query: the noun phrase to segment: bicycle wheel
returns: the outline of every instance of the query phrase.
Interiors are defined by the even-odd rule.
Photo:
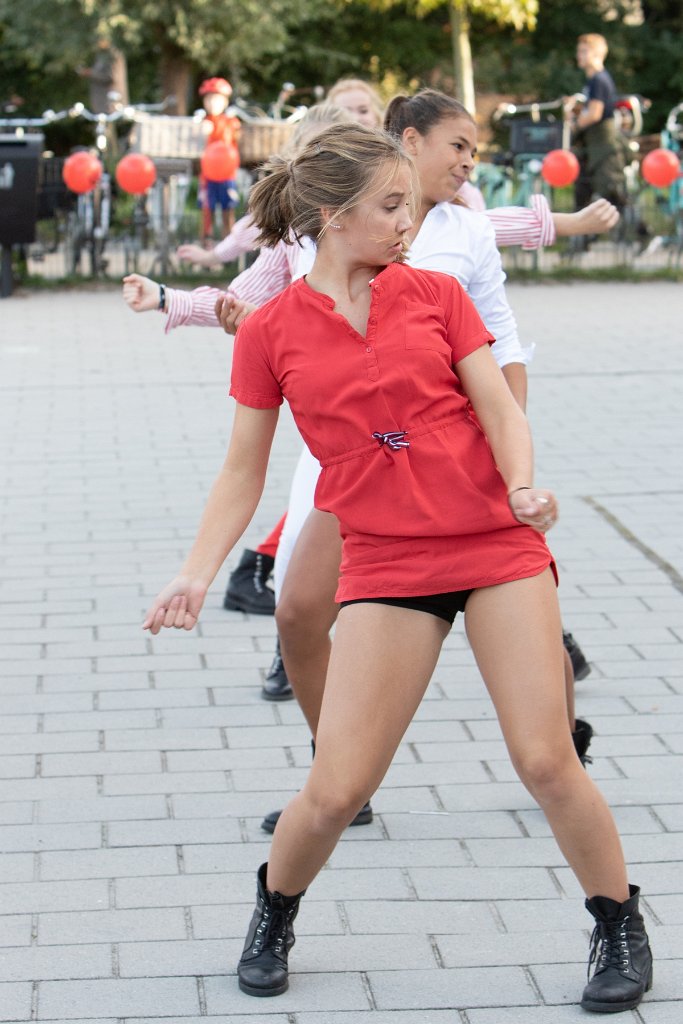
[[[77,274],[80,266],[82,249],[85,241],[83,226],[76,211],[72,210],[68,213],[65,224],[64,240],[63,244],[65,275],[70,277]]]

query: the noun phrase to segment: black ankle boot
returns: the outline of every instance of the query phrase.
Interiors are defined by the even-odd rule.
[[[274,659],[265,678],[261,693],[263,699],[270,701],[286,701],[294,698],[294,692],[289,682],[281,655],[279,638],[278,637]]]
[[[305,891],[290,897],[284,896],[277,892],[270,892],[266,887],[267,864],[262,864],[257,873],[257,894],[256,907],[249,927],[243,952],[237,970],[240,990],[250,995],[260,997],[278,996],[288,989],[288,954],[295,942],[293,923],[298,911],[300,901]]]
[[[629,886],[630,898],[621,904],[606,897],[596,896],[586,900],[585,905],[596,921],[591,941],[591,951],[588,967],[589,979],[591,964],[596,963],[595,971],[584,991],[581,1003],[582,1008],[595,1012],[612,1013],[635,1008],[652,985],[652,957],[642,916],[639,911],[639,887]]]
[[[274,562],[273,557],[245,548],[237,567],[230,576],[223,604],[225,609],[242,611],[254,614],[274,615],[275,601],[273,591],[265,585],[273,570]]]
[[[349,827],[371,824],[373,818],[373,811],[369,800],[360,810],[354,818],[349,824]],[[282,813],[282,810],[276,810],[266,815],[262,821],[261,826],[262,830],[270,834],[274,833],[278,821]]]
[[[593,736],[593,730],[590,724],[584,720],[576,718],[575,721],[575,728],[572,734],[573,743],[577,754],[580,760],[583,765],[592,764],[592,759],[587,752]]]
[[[570,658],[575,681],[581,681],[591,673],[592,669],[579,645],[576,641],[571,633],[563,631],[562,636],[563,640],[563,644]]]

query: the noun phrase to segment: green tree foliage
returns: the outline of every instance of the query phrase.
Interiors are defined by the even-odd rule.
[[[472,18],[476,17],[491,21],[500,27],[510,25],[518,31],[535,28],[539,5],[538,0],[414,0],[411,4],[418,18],[445,6],[448,12],[453,60],[453,75],[456,86],[456,94],[472,112],[475,108],[475,86],[472,56],[471,27]],[[387,10],[400,6],[405,6],[404,0],[367,0],[369,5]]]
[[[26,98],[21,112],[37,114],[48,106],[56,108],[87,98],[87,86],[74,69],[92,60],[96,31],[104,27],[128,57],[131,100],[149,102],[160,99],[172,84],[192,108],[197,105],[196,86],[205,75],[226,74],[243,94],[263,105],[274,98],[282,81],[291,80],[301,87],[324,86],[349,73],[368,78],[389,90],[434,85],[459,94],[453,79],[454,0],[184,0],[23,0],[0,0],[0,101],[16,93]],[[574,61],[575,37],[586,30],[602,32],[611,44],[608,65],[620,90],[642,93],[654,99],[646,130],[658,131],[669,108],[683,99],[683,6],[680,0],[642,0],[643,23],[627,23],[625,15],[634,5],[623,0],[544,0],[539,4],[533,32],[520,27],[534,23],[534,0],[461,0],[469,25],[477,92],[499,92],[522,99],[549,98],[574,91],[583,81]]]
[[[183,5],[171,0],[0,0],[0,36],[5,64],[0,78],[0,87],[5,97],[26,87],[12,81],[23,73],[31,87],[30,108],[35,113],[35,98],[44,99],[41,81],[51,79],[59,83],[60,92],[67,92],[67,102],[84,91],[75,69],[91,56],[97,32],[104,32],[127,53],[132,86],[139,81],[149,89],[150,78],[156,78],[161,92],[176,83],[178,92],[189,89],[200,74],[227,74],[240,83],[249,67],[271,61],[296,44],[295,33],[302,21],[330,8],[331,0],[201,0],[186,0]],[[143,98],[132,88],[133,99]]]

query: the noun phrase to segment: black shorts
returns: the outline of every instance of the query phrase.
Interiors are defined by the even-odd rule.
[[[423,596],[400,598],[368,598],[342,601],[340,607],[363,603],[376,603],[422,611],[437,616],[452,625],[458,612],[463,612],[468,598],[473,591],[473,589]]]

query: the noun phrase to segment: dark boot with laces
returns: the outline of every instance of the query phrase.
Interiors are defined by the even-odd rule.
[[[278,996],[288,989],[288,954],[295,942],[293,923],[298,912],[300,900],[305,891],[295,896],[288,897],[276,892],[270,892],[266,887],[267,864],[262,864],[257,873],[257,902],[247,935],[244,950],[237,969],[240,989],[247,994],[258,997]]]
[[[279,637],[276,643],[274,659],[265,678],[261,693],[262,698],[269,701],[286,701],[294,699],[294,693],[287,676],[280,649]]]
[[[591,673],[592,669],[579,645],[572,634],[563,630],[562,636],[563,640],[563,645],[569,656],[572,666],[575,681],[581,681]]]
[[[576,718],[575,721],[575,727],[572,733],[572,738],[576,752],[580,760],[584,767],[588,764],[592,764],[592,759],[587,752],[593,736],[593,730],[590,724],[584,720]]]
[[[606,897],[596,896],[585,901],[585,906],[595,919],[596,923],[592,936],[588,970],[589,982],[584,991],[581,1003],[583,1009],[595,1012],[613,1013],[635,1008],[640,1002],[645,992],[651,989],[653,976],[652,957],[642,915],[639,911],[639,887],[629,886],[630,898],[621,904]],[[589,970],[594,962],[596,966],[591,979]]]
[[[253,614],[273,615],[275,610],[275,602],[273,590],[266,585],[274,566],[274,559],[270,556],[245,548],[237,567],[230,576],[223,604],[225,609],[241,611]]]

